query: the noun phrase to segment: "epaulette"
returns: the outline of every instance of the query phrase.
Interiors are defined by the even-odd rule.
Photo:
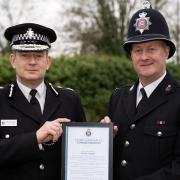
[[[3,89],[5,87],[1,86],[0,85],[0,89]]]
[[[57,87],[57,88],[62,89],[67,89],[73,91],[74,91],[74,89],[66,87],[58,86]]]
[[[51,83],[48,83],[52,91],[58,96],[59,94],[56,90]]]
[[[117,93],[120,88],[116,87],[112,92],[113,94],[116,93]]]
[[[75,91],[71,88],[66,87],[64,88],[72,91]]]
[[[114,91],[116,91],[120,89],[121,88],[115,88]]]

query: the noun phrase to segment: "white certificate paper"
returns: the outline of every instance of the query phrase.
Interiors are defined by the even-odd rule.
[[[110,140],[111,136],[108,134],[110,134],[110,130],[109,126],[95,126],[87,125],[89,126],[84,126],[80,125],[82,126],[66,126],[65,134],[66,138],[65,145],[65,159],[64,180],[110,180],[110,159]]]

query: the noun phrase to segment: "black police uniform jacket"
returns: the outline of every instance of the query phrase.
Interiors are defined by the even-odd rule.
[[[119,130],[114,139],[114,180],[180,180],[180,86],[179,82],[172,78],[168,72],[163,80],[153,92],[150,96],[147,103],[141,112],[136,113],[136,95],[138,80],[132,87],[128,86],[117,89],[112,94],[109,106],[109,115],[113,122],[118,126]]]
[[[8,86],[0,90],[0,118],[1,122],[0,131],[0,179],[5,180],[61,180],[61,139],[53,145],[43,145],[44,150],[40,150],[38,146],[36,136],[36,132],[45,121],[51,121],[57,118],[68,118],[74,121],[85,121],[84,113],[82,107],[79,95],[73,91],[68,89],[63,88],[59,88],[55,89],[51,86],[47,84],[46,96],[44,110],[41,123],[37,120],[37,116],[16,83],[14,85]],[[17,126],[3,126],[2,120],[17,120]]]

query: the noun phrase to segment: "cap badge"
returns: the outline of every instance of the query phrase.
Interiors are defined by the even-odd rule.
[[[139,13],[139,17],[141,18],[137,18],[135,23],[134,26],[136,29],[137,32],[138,30],[141,34],[145,31],[143,30],[149,30],[149,27],[152,23],[149,21],[150,17],[144,17],[148,14],[145,12],[141,12],[143,13]]]
[[[27,37],[27,38],[32,39],[34,36],[35,35],[33,30],[31,29],[33,28],[28,28],[27,33],[26,31]]]

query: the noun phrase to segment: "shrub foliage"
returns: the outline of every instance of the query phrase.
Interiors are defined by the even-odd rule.
[[[97,121],[106,115],[108,103],[110,97],[113,90],[117,87],[124,85],[130,84],[136,80],[137,78],[136,74],[133,69],[130,60],[125,57],[99,56],[76,56],[71,58],[63,57],[58,58],[52,60],[52,65],[46,76],[46,80],[57,86],[67,87],[73,89],[81,95],[83,104],[85,109],[87,120],[92,121]],[[0,63],[0,85],[2,86],[11,82],[15,78],[15,74],[8,61],[6,56],[1,58]],[[180,65],[168,64],[168,68],[177,79],[180,79]]]

